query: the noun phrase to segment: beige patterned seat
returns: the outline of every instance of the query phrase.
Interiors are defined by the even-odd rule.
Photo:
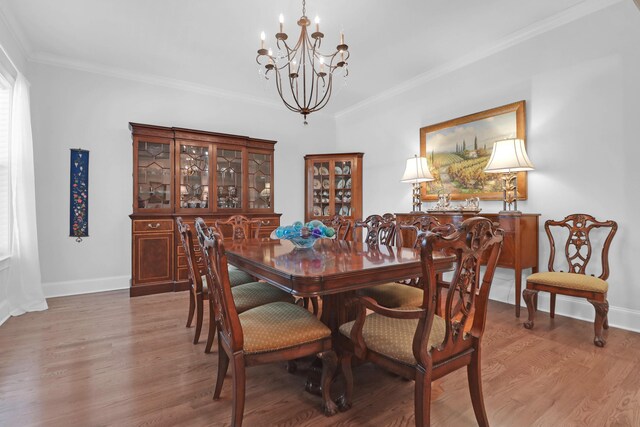
[[[558,287],[567,289],[571,289],[601,293],[606,293],[608,290],[608,282],[597,277],[580,274],[561,272],[540,272],[528,276],[527,281],[534,283],[550,286]]]
[[[387,317],[376,313],[367,315],[362,332],[366,347],[370,350],[411,366],[416,366],[416,361],[411,348],[418,324],[418,319],[399,319]],[[435,315],[427,344],[429,350],[443,343],[445,332],[445,320],[439,316]],[[349,338],[355,320],[339,326],[340,333]]]
[[[244,340],[243,351],[248,354],[261,353],[280,350],[320,340],[329,337],[331,333],[330,329],[308,311],[300,306],[283,302],[276,302],[253,308],[240,314],[239,317],[243,332]],[[238,300],[234,297],[237,306]]]
[[[424,292],[420,289],[395,282],[393,283],[388,283],[367,288],[362,290],[361,294],[372,298],[377,301],[378,304],[384,307],[394,308],[401,307],[418,307],[422,305]]]
[[[266,304],[278,302],[282,302],[290,304],[294,303],[294,299],[292,295],[266,283],[260,282],[251,282],[232,287],[231,290],[238,313],[242,313],[250,309]]]

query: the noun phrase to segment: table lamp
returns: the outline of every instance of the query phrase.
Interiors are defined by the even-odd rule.
[[[501,173],[502,186],[503,192],[503,211],[500,213],[520,213],[517,209],[517,172],[530,171],[535,169],[527,155],[524,140],[520,139],[506,139],[494,142],[492,153],[487,165],[484,170],[485,173]]]
[[[404,173],[401,179],[401,182],[414,184],[413,185],[412,199],[413,197],[412,211],[417,212],[421,211],[420,188],[420,183],[423,182],[433,181],[434,179],[429,170],[427,160],[425,157],[419,157],[416,155],[412,158],[407,159]]]

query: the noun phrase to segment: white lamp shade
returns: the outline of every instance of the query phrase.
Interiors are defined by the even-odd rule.
[[[407,159],[406,163],[406,167],[403,175],[400,182],[409,183],[418,183],[422,182],[433,181],[434,179],[430,172],[427,161],[426,157],[419,157],[415,156],[415,157]]]
[[[534,170],[534,167],[527,155],[525,147],[524,140],[520,139],[508,139],[495,142],[493,148],[491,156],[484,170],[487,173],[502,173],[528,171]]]

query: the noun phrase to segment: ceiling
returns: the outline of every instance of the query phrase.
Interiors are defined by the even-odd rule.
[[[285,33],[295,34],[295,22],[301,14],[301,0],[248,0],[240,1],[188,0],[0,0],[0,11],[31,60],[79,66],[83,68],[118,70],[141,79],[169,79],[274,103],[277,98],[276,91],[259,78],[255,59],[260,31],[264,30],[272,41],[280,12],[285,15]],[[572,10],[602,0],[547,0],[525,1],[501,0],[468,1],[456,0],[407,0],[403,1],[373,0],[308,0],[307,16],[320,16],[326,46],[336,46],[342,28],[351,51],[350,76],[324,111],[334,114],[416,77],[479,51],[486,50],[537,26],[543,28],[545,23]]]

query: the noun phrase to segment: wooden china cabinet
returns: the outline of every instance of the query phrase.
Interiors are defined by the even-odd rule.
[[[130,216],[132,223],[132,273],[130,295],[134,296],[189,289],[186,258],[175,227],[175,217],[181,216],[192,225],[196,217],[202,217],[208,223],[226,219],[233,215],[240,214],[261,220],[260,234],[267,237],[279,224],[281,214],[274,213],[273,206],[274,141],[187,129],[130,123],[133,140],[133,212]]]
[[[362,161],[364,153],[340,153],[338,154],[310,154],[305,156],[305,221],[318,220],[328,220],[337,214],[351,219],[360,219],[362,215]]]

